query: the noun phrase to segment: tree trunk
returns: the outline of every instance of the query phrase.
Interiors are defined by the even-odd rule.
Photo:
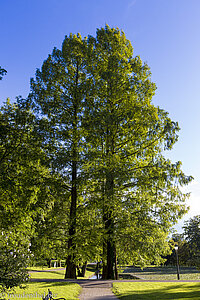
[[[104,237],[103,246],[103,254],[102,261],[103,265],[102,272],[102,279],[106,279],[107,275],[107,271],[106,256],[107,256],[106,253],[107,253],[106,248],[106,242]]]
[[[114,210],[113,198],[114,188],[114,183],[112,171],[108,169],[108,172],[106,176],[106,190],[105,188],[106,195],[105,200],[106,200],[104,208],[104,220],[105,232],[106,252],[106,262],[107,260],[106,274],[105,279],[114,279],[114,266],[115,258],[114,254],[115,250],[114,239],[114,216],[113,218]],[[107,150],[107,153],[109,153],[109,150]]]
[[[115,260],[114,253],[114,240],[113,242],[114,234],[114,224],[111,215],[111,213],[109,213],[109,217],[106,224],[107,226],[108,233],[107,236],[107,270],[106,279],[114,279],[114,264]]]
[[[118,280],[119,279],[117,265],[117,258],[116,249],[116,245],[114,248],[114,254],[115,268],[115,279]]]
[[[77,165],[76,161],[73,161],[72,168],[72,183],[71,198],[70,217],[69,233],[68,248],[68,252],[69,252],[68,256],[66,260],[66,269],[65,278],[77,279],[76,278],[76,273],[75,252],[76,245],[74,239],[76,231],[76,216],[77,196],[77,189],[76,185],[77,171]]]
[[[48,268],[51,268],[51,259],[49,259],[47,260]]]
[[[77,147],[77,139],[78,133],[77,129],[78,125],[78,121],[77,119],[78,117],[77,112],[78,90],[79,68],[78,62],[77,61],[76,72],[76,79],[75,86],[74,103],[73,107],[74,107],[72,123],[73,131],[72,155],[72,179],[71,200],[70,214],[69,225],[69,233],[68,250],[68,254],[69,252],[66,262],[67,266],[66,267],[66,271],[65,278],[69,278],[76,279],[76,268],[75,255],[76,243],[74,239],[75,238],[76,230],[76,221],[77,199],[77,156],[78,152]]]
[[[81,269],[82,269],[82,273],[81,271],[82,277],[85,277],[86,270],[87,264],[87,260],[83,265]]]
[[[103,249],[103,258],[104,256],[103,265],[103,273],[102,278],[105,279],[114,279],[114,270],[115,256],[114,237],[114,222],[112,214],[112,211],[107,206],[107,211],[104,212],[104,218],[105,233]]]
[[[77,266],[77,269],[78,277],[85,277],[85,274],[87,265],[87,261],[81,266]]]

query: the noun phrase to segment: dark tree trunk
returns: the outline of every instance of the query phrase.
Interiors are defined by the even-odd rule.
[[[109,213],[107,223],[106,221],[107,236],[107,270],[106,279],[114,279],[114,264],[115,260],[114,253],[114,240],[113,242],[114,236],[114,223],[112,219],[111,213]]]
[[[76,161],[73,161],[72,168],[72,185],[71,198],[70,217],[69,233],[68,248],[69,254],[66,260],[66,269],[65,278],[69,278],[76,279],[76,273],[75,252],[76,245],[74,239],[76,231],[76,216],[77,196],[77,189],[76,185],[77,171],[77,165]]]
[[[107,275],[107,271],[106,256],[107,256],[106,253],[107,253],[106,248],[106,242],[104,238],[103,245],[103,254],[102,261],[103,265],[102,272],[102,279],[106,279]]]
[[[62,265],[61,264],[61,260],[58,260],[58,266],[61,267]]]
[[[86,268],[87,266],[87,260],[80,268],[78,265],[77,269],[78,277],[85,277]]]
[[[69,235],[68,248],[69,254],[66,261],[67,266],[66,267],[66,271],[65,278],[69,278],[76,279],[76,267],[75,254],[76,244],[74,238],[75,238],[76,230],[76,221],[77,199],[77,158],[78,154],[77,145],[77,134],[78,122],[77,118],[78,118],[77,112],[78,98],[78,89],[79,69],[79,65],[77,61],[76,70],[75,88],[74,99],[74,106],[72,123],[73,131],[72,156],[72,179],[71,200],[70,214],[69,225]]]
[[[104,216],[105,235],[106,249],[106,263],[107,261],[106,274],[105,279],[114,279],[114,265],[115,259],[114,254],[115,250],[114,243],[114,206],[113,199],[114,187],[114,183],[112,171],[108,169],[107,175],[106,176],[105,197]],[[107,150],[107,153],[109,153],[109,150]],[[112,142],[111,144],[111,149],[112,147]],[[113,153],[113,149],[111,152]]]
[[[116,245],[114,248],[114,254],[115,268],[115,279],[118,280],[119,279],[117,265],[117,258],[116,249]]]
[[[53,260],[49,259],[47,260],[48,268],[51,268],[51,261]]]
[[[85,277],[86,270],[87,264],[87,260],[83,265],[81,269],[82,269],[82,273],[81,271],[82,277]]]

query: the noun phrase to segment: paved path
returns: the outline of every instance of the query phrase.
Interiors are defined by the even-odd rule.
[[[94,280],[87,281],[83,282],[80,282],[79,280],[79,285],[80,284],[82,288],[82,292],[80,296],[79,297],[80,300],[103,300],[119,299],[112,293],[111,288],[112,290],[112,281]]]

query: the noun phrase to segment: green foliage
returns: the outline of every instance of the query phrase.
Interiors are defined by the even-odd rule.
[[[0,230],[6,233],[2,236],[0,257],[3,282],[2,283],[6,288],[19,285],[26,279],[27,272],[25,270],[27,263],[27,252],[26,248],[35,234],[37,224],[39,219],[43,219],[53,206],[54,198],[54,188],[55,184],[54,175],[50,174],[48,167],[48,159],[45,152],[41,146],[42,141],[38,133],[38,126],[37,121],[27,105],[25,107],[23,99],[19,98],[17,103],[11,104],[8,98],[6,104],[0,109]],[[5,236],[9,236],[9,240],[5,240]]]
[[[0,130],[1,134],[0,141],[0,196],[1,201],[0,208],[0,228],[7,228],[9,226],[28,231],[31,235],[32,221],[38,214],[45,215],[45,210],[51,208],[53,199],[52,198],[50,184],[51,180],[49,171],[45,165],[45,155],[40,146],[37,135],[35,131],[36,126],[33,114],[28,110],[20,105],[20,100],[18,104],[10,104],[9,99],[6,104],[0,109]]]
[[[27,282],[29,278],[27,267],[31,260],[31,255],[29,247],[29,241],[25,235],[21,235],[21,233],[15,231],[11,232],[5,230],[1,232],[0,239],[0,292],[7,292],[12,289],[18,286],[24,287]]]
[[[68,244],[65,254],[68,258],[68,265],[73,268],[72,275],[69,270],[68,277],[75,277],[74,271],[75,263],[77,264],[88,259],[88,256],[95,255],[95,250],[90,248],[87,237],[92,240],[89,234],[91,231],[91,218],[86,218],[86,213],[89,212],[85,204],[85,183],[86,179],[82,175],[82,166],[85,162],[85,147],[86,147],[82,122],[82,117],[86,93],[88,88],[88,81],[86,71],[86,64],[88,52],[87,40],[82,40],[81,35],[72,35],[66,36],[62,46],[62,50],[54,49],[52,53],[43,64],[41,70],[37,70],[35,80],[31,79],[31,87],[32,91],[30,97],[33,109],[38,114],[38,118],[43,114],[45,120],[44,127],[44,134],[46,142],[46,150],[51,161],[51,167],[53,171],[59,172],[60,178],[59,190],[63,191],[60,200],[58,198],[59,205],[55,204],[58,208],[64,205],[64,210],[59,212],[51,224],[57,223],[56,228],[60,228],[53,236],[58,239],[62,239],[62,246]],[[56,220],[60,220],[60,224],[65,224],[65,226],[60,226]],[[89,220],[90,225],[88,231],[86,228]],[[90,254],[86,254],[89,250]]]
[[[1,135],[0,146],[0,228],[10,227],[27,234],[32,241],[32,251],[42,259],[61,258],[66,257],[71,270],[67,276],[76,277],[74,267],[90,259],[99,259],[103,257],[104,265],[107,265],[107,277],[113,278],[113,267],[117,256],[119,263],[130,262],[144,266],[150,262],[157,264],[164,262],[160,254],[165,255],[171,250],[167,238],[170,228],[187,210],[185,203],[187,196],[179,188],[192,180],[181,171],[181,162],[173,163],[164,157],[164,150],[170,150],[178,139],[179,124],[171,120],[167,112],[153,105],[152,100],[156,87],[151,80],[151,73],[147,64],[143,64],[139,56],[134,57],[132,45],[126,38],[124,33],[117,28],[106,27],[98,29],[95,37],[82,38],[80,34],[65,37],[61,50],[55,49],[43,64],[41,70],[37,70],[35,79],[31,79],[31,93],[27,102],[19,98],[17,104],[11,105],[8,101],[0,113],[0,131]],[[7,72],[0,67],[0,79]],[[197,241],[192,238],[193,244],[198,249]]]
[[[187,244],[188,254],[189,258],[188,259],[188,264],[194,265],[199,267],[200,265],[200,216],[198,215],[184,222],[184,227],[183,225],[184,232],[183,234]]]
[[[93,44],[92,61],[89,67],[89,74],[91,89],[85,103],[85,109],[83,117],[88,148],[86,169],[90,175],[90,193],[95,204],[101,212],[104,229],[102,232],[107,246],[112,253],[116,247],[119,259],[130,261],[144,265],[150,260],[156,264],[162,262],[160,255],[166,253],[169,249],[166,239],[169,229],[187,210],[185,206],[186,195],[181,192],[179,187],[190,182],[192,178],[185,176],[181,169],[180,161],[174,164],[163,156],[164,150],[170,150],[178,138],[178,124],[170,119],[167,112],[153,105],[151,101],[156,89],[155,84],[151,82],[149,67],[141,61],[140,57],[133,57],[133,50],[130,43],[119,29],[107,27],[98,29],[96,39],[89,38],[89,42]],[[112,254],[107,252],[107,261]]]
[[[1,65],[0,67],[0,79],[1,81],[3,77],[7,72],[5,69],[1,68]]]

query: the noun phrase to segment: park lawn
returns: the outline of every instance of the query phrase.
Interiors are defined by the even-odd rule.
[[[42,296],[43,297],[48,294],[48,289],[52,290],[53,296],[53,297],[57,298],[64,297],[66,300],[77,299],[79,294],[80,294],[81,288],[78,284],[74,283],[64,282],[40,282],[38,283],[32,282],[27,285],[27,288],[23,289],[17,288],[16,287],[15,292],[11,292],[4,296],[5,299],[15,300],[19,300],[19,298],[26,300],[33,300],[33,299],[37,300],[42,300]]]
[[[142,270],[141,268],[137,267],[127,266],[127,267],[124,271],[125,274],[129,273],[130,274],[137,276],[141,279],[150,280],[164,280],[168,281],[177,279],[177,271],[176,267],[165,267],[167,266],[159,267],[153,266],[147,267]],[[180,270],[180,279],[183,280],[200,280],[200,270],[194,267],[182,267],[181,265]]]
[[[58,270],[49,269],[37,270],[38,271],[34,270],[33,271],[33,272],[31,271],[32,269],[29,269],[29,274],[32,279],[64,279],[65,270],[59,269],[61,270],[56,269]]]
[[[200,282],[122,282],[120,283],[113,283],[113,291],[118,298],[124,300],[135,300],[133,299],[142,300],[156,300],[154,299],[161,300],[168,299],[173,300],[177,299],[182,300],[195,300],[200,299]]]
[[[29,273],[31,278],[34,279],[64,279],[65,273],[65,269],[61,268],[49,268],[45,269],[41,268],[29,268]],[[94,275],[95,271],[95,268],[89,265],[86,270],[85,277],[84,277],[85,279],[90,277]],[[77,277],[77,279],[83,279],[83,277]]]

